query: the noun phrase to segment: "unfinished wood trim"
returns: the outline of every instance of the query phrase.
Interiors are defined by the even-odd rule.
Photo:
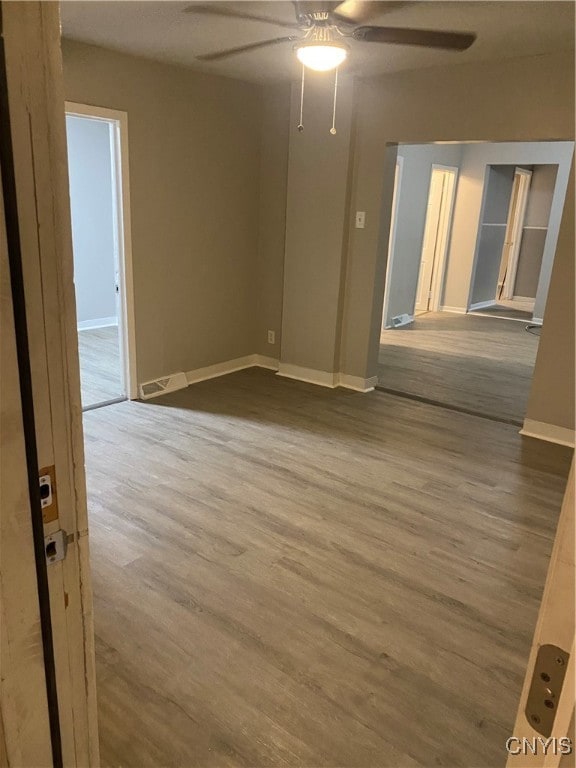
[[[515,725],[513,735],[520,739],[524,737],[531,739],[539,735],[531,726],[524,713],[538,649],[541,645],[552,643],[571,654],[562,691],[557,707],[552,736],[559,738],[569,734],[570,723],[574,712],[575,634],[575,585],[574,580],[575,558],[575,469],[573,460],[562,506],[545,586]],[[538,755],[510,755],[507,764],[508,768],[553,768],[560,764],[560,755],[544,754],[541,750]]]
[[[48,568],[64,763],[68,765],[98,765],[98,753],[91,586],[87,544],[79,544],[87,532],[82,423],[69,203],[59,11],[58,3],[29,2],[4,4],[4,22],[17,189],[20,224],[23,243],[23,262],[39,462],[40,466],[55,466],[58,480],[59,527],[76,535],[65,560]]]
[[[0,184],[0,338],[0,366],[2,373],[2,384],[0,388],[0,429],[2,436],[2,449],[0,453],[0,563],[0,709],[3,749],[6,755],[6,764],[0,760],[0,765],[25,766],[50,766],[52,754],[34,554],[19,378],[2,191]]]

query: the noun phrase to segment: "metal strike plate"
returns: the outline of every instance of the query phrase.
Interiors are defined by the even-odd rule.
[[[66,556],[68,541],[67,531],[59,530],[49,535],[45,536],[44,541],[46,560],[49,565],[63,560]]]
[[[529,723],[540,734],[545,737],[551,736],[553,725],[569,659],[569,654],[557,646],[550,644],[540,646],[537,655],[532,680],[526,704],[525,713]]]
[[[41,468],[39,478],[41,505],[44,524],[51,522],[58,519],[58,506],[56,488],[55,466]]]

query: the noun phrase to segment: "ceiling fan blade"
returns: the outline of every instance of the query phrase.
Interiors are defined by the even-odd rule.
[[[442,31],[408,28],[369,26],[361,26],[354,30],[353,38],[360,41],[368,42],[421,46],[425,47],[460,51],[465,50],[471,46],[477,37],[474,33],[464,32]]]
[[[262,16],[255,14],[242,12],[221,7],[219,3],[214,3],[209,5],[197,4],[188,5],[184,10],[185,13],[192,13],[253,21],[270,24],[291,29],[298,29],[299,25],[294,22],[290,22],[266,16]]]
[[[364,23],[378,16],[411,4],[405,0],[344,0],[335,7],[332,12],[337,19],[347,23],[356,24]]]
[[[299,38],[295,36],[286,36],[241,46],[212,53],[196,56],[196,59],[203,61],[216,61],[235,55],[286,42],[297,40]]]

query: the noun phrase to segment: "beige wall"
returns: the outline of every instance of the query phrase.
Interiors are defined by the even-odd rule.
[[[380,227],[383,217],[389,217],[391,211],[381,209],[383,173],[387,142],[422,142],[445,140],[529,141],[551,139],[574,139],[574,59],[570,54],[511,59],[503,63],[473,64],[402,73],[358,83],[358,105],[355,156],[355,180],[350,211],[350,222],[356,210],[366,210],[368,226],[363,230],[352,229],[348,256],[341,370],[351,375],[371,376],[375,371],[383,296],[386,249],[378,247]],[[570,418],[571,405],[565,401],[566,394],[552,367],[538,374],[549,380],[550,400],[556,401],[548,414],[544,406],[540,419],[563,426]],[[542,359],[548,355],[572,361],[574,352],[566,335],[545,335],[542,340]],[[574,321],[569,313],[574,289],[573,283],[563,282],[556,294],[566,324]]]
[[[396,227],[394,245],[394,255],[390,271],[386,276],[389,287],[386,318],[383,316],[382,327],[392,327],[392,318],[402,314],[412,315],[414,311],[422,254],[422,250],[428,205],[431,174],[433,165],[445,165],[459,168],[462,159],[463,149],[461,144],[402,145],[398,147],[398,156],[403,159],[396,219]]]
[[[121,110],[128,112],[137,365],[139,381],[182,370],[188,370],[255,353],[257,317],[255,310],[258,245],[260,150],[262,115],[261,89],[253,85],[195,72],[65,40],[63,44],[66,99]]]
[[[530,166],[536,163],[553,163],[559,166],[546,244],[547,250],[546,267],[551,266],[556,243],[568,176],[573,153],[573,142],[520,142],[504,143],[472,144],[465,147],[462,159],[453,223],[443,304],[465,310],[473,303],[492,299],[495,295],[496,283],[492,269],[492,278],[483,284],[486,293],[482,293],[482,265],[478,257],[479,245],[477,241],[478,223],[481,218],[488,166],[507,167],[506,175],[510,176],[513,166]],[[535,316],[541,318],[547,292],[550,274],[549,270],[542,278],[541,297]],[[504,212],[500,210],[500,217],[506,222],[509,199],[504,196]],[[548,259],[548,251],[552,252]]]
[[[282,333],[281,364],[329,372],[334,371],[339,351],[344,249],[347,227],[348,192],[351,155],[353,103],[353,82],[351,77],[340,77],[339,85],[335,136],[331,134],[334,88],[333,76],[311,72],[306,74],[302,133],[298,129],[300,106],[300,84],[293,84],[290,122]]]
[[[290,84],[265,86],[263,90],[263,110],[260,179],[260,220],[257,274],[257,314],[256,347],[253,351],[259,354],[278,358],[281,344],[282,306],[286,220],[288,157],[288,146],[290,122]],[[275,331],[275,345],[268,344],[267,330]]]
[[[328,134],[331,100],[324,81],[309,79],[304,134],[295,131],[298,89],[294,84],[290,117],[290,90],[284,86],[252,86],[68,42],[64,45],[67,98],[129,111],[139,379],[197,367],[257,352],[279,358],[286,363],[319,370],[336,370],[362,378],[374,375],[380,328],[393,169],[387,144],[439,141],[530,141],[574,138],[574,64],[572,55],[564,54],[429,69],[346,83],[342,77],[339,135]],[[543,335],[541,357],[574,359],[564,335]],[[565,391],[548,415],[541,409],[528,417],[565,426],[572,418]],[[560,306],[569,307],[574,286],[562,281]],[[537,376],[549,380],[549,392],[559,388],[553,365]],[[366,229],[353,229],[354,211],[366,210]],[[266,330],[276,331],[276,345],[267,344]]]
[[[565,208],[561,223],[544,319],[527,413],[529,419],[574,430],[575,416],[575,367],[574,363],[575,333],[575,235],[574,219],[575,201],[574,187],[575,182],[573,162],[567,190]]]

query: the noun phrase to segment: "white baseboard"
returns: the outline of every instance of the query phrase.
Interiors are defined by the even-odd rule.
[[[338,386],[360,392],[366,393],[374,390],[375,387],[378,382],[378,377],[376,376],[368,378],[357,377],[341,373],[338,376]]]
[[[466,308],[462,307],[456,307],[444,305],[439,307],[439,311],[444,312],[454,313],[461,314],[466,314],[467,312]]]
[[[520,434],[526,436],[574,448],[575,446],[575,432],[571,429],[529,419],[525,419]]]
[[[274,370],[278,370],[278,360],[262,355],[254,354],[186,372],[186,377],[189,385],[221,376],[252,367],[259,367]]]
[[[86,330],[90,330],[118,325],[118,319],[115,315],[110,317],[98,318],[90,320],[80,321],[77,324],[77,331]]]
[[[280,362],[277,374],[282,377],[298,380],[303,382],[310,383],[329,388],[336,388],[338,381],[338,374],[325,371],[317,370],[290,364]]]
[[[289,364],[279,363],[278,359],[258,354],[254,354],[189,371],[185,373],[187,384],[191,385],[242,370],[254,367],[258,367],[276,371],[279,376],[317,385],[329,388],[341,387],[358,392],[366,393],[372,391],[378,382],[377,376],[365,378],[339,373],[333,373],[311,369]]]
[[[497,302],[494,300],[489,300],[491,301],[478,302],[470,305],[468,312],[469,311],[473,311],[479,309],[487,308],[490,307],[495,306]]]
[[[280,363],[278,373],[279,376],[317,385],[329,388],[341,387],[355,391],[366,393],[372,391],[378,382],[377,376],[367,378],[359,377],[341,373],[334,373],[301,367],[301,366]]]
[[[543,323],[543,318],[541,318],[533,317],[530,322],[532,323],[530,324],[536,324],[541,326]]]
[[[254,366],[253,355],[247,356],[235,359],[193,370],[186,372],[186,377],[189,385],[228,374]]]
[[[263,368],[271,370],[277,371],[279,367],[279,360],[271,357],[258,354],[252,356],[254,359],[253,365],[257,367]]]

